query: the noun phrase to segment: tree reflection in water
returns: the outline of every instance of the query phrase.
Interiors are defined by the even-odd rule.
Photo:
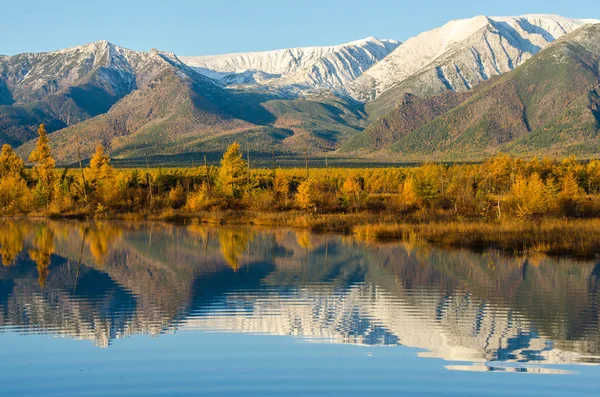
[[[138,333],[158,334],[183,328],[294,335],[331,342],[388,345],[403,344],[428,350],[420,355],[440,357],[448,360],[541,363],[596,362],[600,352],[600,264],[562,258],[505,256],[497,252],[476,253],[465,250],[443,250],[414,241],[389,245],[332,235],[316,235],[303,231],[255,229],[114,222],[58,222],[42,220],[5,222],[0,225],[0,250],[4,267],[0,268],[0,279],[11,282],[0,289],[0,327],[17,327],[24,332],[60,333],[95,341],[99,346],[108,346],[112,339]],[[481,370],[481,364],[454,368]],[[488,365],[488,369],[508,371],[505,367]]]

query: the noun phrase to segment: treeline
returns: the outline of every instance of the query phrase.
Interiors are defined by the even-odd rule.
[[[167,169],[115,169],[102,146],[98,146],[87,167],[56,168],[45,128],[41,124],[37,144],[28,159],[33,167],[27,168],[9,145],[3,145],[0,157],[0,214],[85,215],[151,214],[168,213],[189,214],[218,210],[243,210],[261,212],[274,212],[298,210],[319,214],[359,212],[426,215],[441,214],[466,218],[505,219],[548,216],[561,217],[592,217],[600,215],[600,160],[582,163],[570,158],[558,161],[545,158],[527,161],[501,154],[484,163],[448,165],[430,163],[417,167],[369,169],[252,169],[244,158],[237,143],[232,144],[224,154],[219,166],[207,166]]]

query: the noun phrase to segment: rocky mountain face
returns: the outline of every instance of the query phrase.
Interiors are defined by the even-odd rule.
[[[194,71],[172,54],[154,50],[148,53],[132,51],[106,42],[96,42],[88,45],[50,53],[17,55],[0,59],[3,104],[0,108],[0,142],[15,145],[24,158],[31,149],[37,126],[43,122],[51,133],[55,155],[61,164],[74,162],[79,141],[84,156],[90,156],[96,144],[101,143],[110,150],[112,155],[124,157],[201,152],[221,151],[234,140],[244,142],[255,151],[271,152],[273,145],[280,151],[331,150],[339,146],[336,141],[360,131],[357,126],[364,118],[355,104],[329,94],[314,98],[281,100],[281,96],[252,90],[224,89],[219,82]]]
[[[368,106],[370,113],[376,116],[381,116],[393,108],[397,99],[402,98],[405,93],[410,93],[420,96],[427,96],[448,90],[455,91],[466,91],[494,76],[509,72],[525,62],[552,42],[586,24],[600,21],[573,19],[550,15],[526,15],[518,17],[492,17],[480,16],[469,19],[451,21],[440,28],[425,32],[408,40],[348,86],[348,92],[355,98],[362,101],[374,100]]]
[[[119,47],[105,41],[100,41],[83,46],[47,53],[17,55],[0,59],[0,71],[2,92],[0,105],[0,142],[18,145],[34,137],[36,126],[42,122],[46,123],[51,131],[79,123],[91,118],[106,113],[115,104],[136,89],[148,87],[168,70],[178,74],[182,77],[193,73],[172,54],[155,51],[147,53],[138,52]],[[202,85],[210,89],[213,83],[206,78]],[[196,80],[201,80],[201,76],[194,76]]]
[[[424,156],[431,158],[458,159],[478,159],[501,150],[518,153],[534,153],[540,155],[563,155],[571,153],[590,156],[597,152],[599,146],[597,140],[600,123],[600,114],[598,110],[598,95],[600,87],[600,72],[598,66],[600,59],[600,24],[585,26],[558,40],[515,70],[481,84],[465,93],[450,92],[427,98],[410,98],[398,104],[395,110],[372,125],[347,144],[349,151],[364,148],[368,150],[388,149],[392,152],[405,158]]]
[[[11,143],[24,158],[31,149],[38,124],[46,123],[59,164],[76,162],[76,147],[80,146],[86,158],[97,144],[102,143],[115,158],[142,158],[153,155],[178,156],[191,153],[218,154],[235,139],[259,156],[276,151],[293,155],[309,151],[312,155],[345,156],[350,152],[371,158],[384,152],[389,160],[435,158],[471,160],[501,150],[526,153],[590,155],[595,149],[584,143],[596,135],[600,100],[594,82],[596,58],[592,41],[598,39],[596,30],[590,28],[597,20],[573,19],[549,15],[528,15],[519,17],[478,17],[450,22],[440,28],[425,32],[404,42],[369,38],[337,46],[300,48],[254,53],[193,57],[182,57],[156,50],[148,52],[132,51],[104,41],[48,53],[0,56],[0,144]],[[536,70],[527,74],[518,70]]]
[[[371,37],[338,46],[295,48],[272,51],[195,57],[187,56],[180,56],[181,60],[199,73],[216,80],[224,87],[251,87],[291,95],[305,93],[317,93],[327,89],[339,93],[343,93],[347,84],[354,80],[375,64],[384,58],[401,44],[395,40],[381,40]]]

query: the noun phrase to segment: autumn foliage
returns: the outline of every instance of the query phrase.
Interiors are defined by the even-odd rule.
[[[571,157],[563,160],[541,159],[524,160],[506,155],[499,155],[483,163],[450,165],[427,163],[417,167],[334,169],[253,169],[244,156],[239,144],[233,143],[224,154],[219,166],[203,165],[199,167],[164,169],[117,169],[103,145],[98,146],[87,167],[57,169],[47,134],[43,125],[38,130],[38,142],[28,159],[32,166],[28,169],[8,144],[3,146],[0,155],[0,213],[5,215],[30,214],[63,216],[70,215],[105,217],[133,214],[143,217],[162,213],[185,216],[218,210],[248,211],[256,214],[295,211],[310,214],[343,214],[358,213],[383,214],[390,219],[400,219],[412,216],[416,219],[435,219],[440,216],[450,219],[482,219],[492,221],[546,217],[590,218],[600,216],[600,161],[580,162]]]

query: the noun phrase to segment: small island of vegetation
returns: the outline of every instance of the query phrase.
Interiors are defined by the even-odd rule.
[[[222,158],[219,166],[203,165],[199,167],[159,169],[119,169],[112,166],[109,157],[102,146],[98,146],[87,167],[57,169],[45,128],[41,124],[37,144],[28,158],[33,167],[28,168],[9,145],[3,145],[0,157],[0,215],[5,216],[29,216],[173,220],[195,222],[301,227],[314,230],[353,233],[360,238],[384,238],[420,240],[441,245],[481,249],[496,248],[517,253],[533,252],[558,255],[593,256],[600,254],[600,161],[580,162],[573,157],[559,161],[546,158],[526,160],[500,154],[480,164],[458,164],[452,165],[428,163],[415,167],[346,169],[341,168],[303,169],[252,169],[236,143],[232,143]]]

